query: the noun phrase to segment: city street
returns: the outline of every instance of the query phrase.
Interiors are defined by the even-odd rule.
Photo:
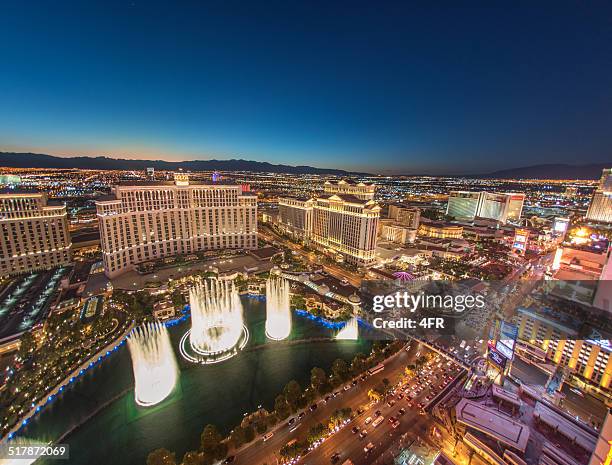
[[[421,402],[425,403],[433,388],[441,389],[442,377],[432,369],[429,381],[419,383],[415,378],[409,381],[407,389],[418,391],[410,404],[406,397],[397,400],[391,407],[382,401],[368,408],[339,431],[324,441],[320,446],[303,457],[299,463],[308,464],[323,464],[330,463],[332,455],[338,452],[341,463],[348,458],[359,464],[368,464],[373,463],[398,440],[401,435],[407,433],[415,437],[425,435],[431,418],[420,414],[417,404]],[[265,442],[259,438],[236,455],[235,464],[277,464],[278,452],[286,443],[294,439],[302,440],[306,438],[309,428],[321,422],[325,423],[336,409],[349,407],[355,412],[361,407],[366,407],[369,402],[367,392],[381,383],[383,378],[389,379],[391,386],[398,381],[406,365],[412,363],[427,350],[423,345],[413,342],[408,352],[402,350],[385,363],[385,369],[346,391],[339,390],[339,394],[328,401],[319,401],[316,412],[309,412],[297,425],[290,428],[285,420],[282,426],[276,429],[272,438]],[[380,425],[373,427],[372,422],[376,417],[375,411],[380,411],[384,419]],[[367,430],[367,435],[364,439],[350,430],[354,427]],[[393,428],[388,420],[392,415],[401,422],[397,428]],[[371,442],[376,446],[368,455],[364,451],[364,447]],[[448,360],[441,358],[442,367],[440,371],[447,368]],[[405,415],[398,414],[400,407],[405,409]],[[371,418],[366,426],[366,418]]]

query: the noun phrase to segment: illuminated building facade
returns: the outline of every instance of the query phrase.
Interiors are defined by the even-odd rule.
[[[446,214],[454,218],[462,220],[471,220],[477,217],[492,219],[504,223],[511,221],[515,222],[519,220],[521,215],[525,197],[523,193],[501,193],[479,192],[452,191],[449,196]]]
[[[301,239],[308,239],[312,230],[312,222],[314,199],[279,198],[279,227],[286,233]]]
[[[356,183],[349,180],[341,180],[337,183],[333,183],[327,180],[324,184],[324,193],[329,194],[350,195],[362,200],[373,200],[375,193],[375,184]]]
[[[539,362],[547,361],[568,369],[573,376],[574,383],[585,389],[596,391],[612,399],[611,383],[612,379],[612,360],[610,356],[612,349],[607,340],[584,340],[576,339],[577,330],[538,312],[528,309],[518,308],[517,319],[519,342],[516,347],[516,351],[529,359]]]
[[[115,186],[113,198],[96,202],[105,272],[111,278],[131,269],[139,263],[179,254],[187,254],[205,250],[222,249],[255,249],[257,245],[257,196],[243,193],[240,186],[217,184],[213,185],[190,184],[187,175],[175,175],[175,182],[153,182]]]
[[[375,262],[375,252],[380,211],[380,207],[373,199],[375,186],[341,181],[335,185],[327,181],[324,186],[324,193],[311,199],[301,200],[286,198],[279,199],[279,227],[301,237],[316,247],[342,256],[346,262],[359,266],[367,266]]]
[[[413,243],[416,241],[417,230],[413,228],[410,228],[400,224],[389,223],[387,224],[383,224],[381,228],[381,233],[380,235],[381,239],[403,245]]]
[[[0,276],[4,276],[45,269],[68,264],[71,259],[71,240],[68,228],[67,214],[65,206],[47,206],[47,195],[42,194],[0,194]]]
[[[477,192],[457,191],[452,191],[449,196],[446,214],[456,219],[467,219],[472,220],[478,215],[480,204],[481,193]]]
[[[603,172],[598,187],[594,193],[589,206],[586,217],[588,220],[606,223],[612,223],[612,168],[603,170]]]
[[[462,237],[463,231],[463,227],[459,225],[437,222],[424,222],[419,225],[418,234],[419,236],[444,239],[458,239]]]
[[[404,206],[391,204],[389,205],[388,218],[392,219],[399,224],[413,229],[417,229],[419,225],[420,221],[420,209],[416,207],[406,207]]]
[[[612,415],[610,409],[609,409],[606,415],[601,431],[600,431],[596,446],[592,456],[589,462],[589,465],[612,465]]]

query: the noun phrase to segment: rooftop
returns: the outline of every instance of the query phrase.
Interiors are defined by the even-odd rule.
[[[517,450],[525,452],[530,434],[529,427],[512,419],[506,415],[498,411],[466,399],[462,399],[455,408],[458,422],[475,429]]]

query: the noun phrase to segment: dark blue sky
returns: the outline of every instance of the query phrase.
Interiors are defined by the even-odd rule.
[[[472,173],[525,165],[555,162],[583,163],[612,161],[612,5],[602,2],[437,2],[258,2],[70,2],[28,2],[4,0],[0,17],[0,150],[24,150],[58,154],[105,154],[118,157],[178,160],[202,158],[240,158],[382,172]]]

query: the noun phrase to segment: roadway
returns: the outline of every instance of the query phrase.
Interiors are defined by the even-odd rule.
[[[407,386],[410,390],[419,390],[409,405],[406,398],[399,400],[391,407],[382,401],[358,415],[344,427],[324,441],[319,447],[302,457],[298,463],[308,465],[329,464],[334,453],[338,452],[340,457],[337,463],[341,463],[348,458],[361,465],[380,463],[380,456],[391,448],[406,431],[422,437],[426,434],[430,418],[419,413],[417,403],[426,402],[426,397],[432,395],[431,389],[441,389],[442,378],[433,372],[421,384],[415,379],[411,380]],[[260,438],[236,453],[235,463],[239,465],[254,464],[277,464],[279,450],[288,442],[294,439],[301,440],[306,439],[309,429],[319,423],[325,423],[336,409],[350,407],[354,412],[370,403],[366,393],[381,383],[383,378],[388,378],[392,386],[399,380],[406,365],[411,363],[427,349],[414,341],[408,351],[402,350],[385,363],[385,369],[381,372],[368,377],[346,391],[339,389],[339,394],[328,401],[319,401],[317,409],[313,412],[306,410],[306,415],[290,428],[286,420],[274,430],[274,436],[265,442]],[[371,421],[365,422],[368,417],[374,418],[378,409],[386,419],[376,428],[372,427]],[[350,430],[356,426],[361,430],[365,428],[369,434],[363,438]],[[387,420],[392,415],[400,421],[400,426],[394,429]],[[376,446],[368,455],[364,451],[364,447],[371,442]],[[398,410],[403,407],[406,411],[404,415],[399,415]],[[444,365],[447,360],[442,358]]]
[[[385,369],[377,374],[369,376],[363,381],[359,380],[358,384],[347,391],[339,390],[340,394],[326,402],[322,400],[317,402],[317,408],[313,413],[307,408],[303,418],[290,428],[285,420],[275,429],[273,437],[265,442],[260,437],[236,453],[234,464],[241,465],[266,464],[271,465],[277,463],[278,453],[285,444],[293,439],[303,440],[312,426],[327,421],[336,409],[351,407],[355,412],[363,405],[368,403],[367,393],[369,389],[374,388],[382,382],[383,378],[387,378],[392,382],[401,375],[406,365],[415,360],[415,351],[411,348],[409,353],[402,349],[385,362]]]

